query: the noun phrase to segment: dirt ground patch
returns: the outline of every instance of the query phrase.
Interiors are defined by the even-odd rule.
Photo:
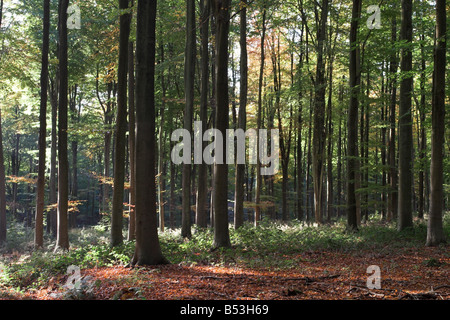
[[[67,290],[62,286],[68,282],[68,275],[62,275],[49,281],[48,285],[36,290],[25,292],[20,299],[37,299],[41,300],[64,299],[115,300],[137,299],[158,300],[255,300],[341,300],[345,299],[356,300],[378,299],[393,300],[448,300],[450,296],[450,259],[446,246],[444,250],[437,248],[405,249],[398,253],[389,251],[348,253],[334,252],[306,252],[296,256],[292,255],[279,257],[285,259],[296,259],[299,263],[297,268],[274,270],[241,268],[236,266],[186,265],[176,264],[143,268],[130,268],[122,266],[86,269],[81,271],[85,291],[76,296],[67,295]],[[381,289],[367,287],[367,280],[372,274],[366,272],[369,265],[379,266]],[[18,299],[12,295],[9,299]]]

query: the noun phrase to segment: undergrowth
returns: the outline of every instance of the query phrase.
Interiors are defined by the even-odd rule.
[[[191,239],[181,238],[179,229],[172,230],[168,229],[160,235],[160,242],[163,253],[171,263],[186,265],[214,265],[259,268],[291,268],[299,265],[302,260],[302,253],[316,251],[336,251],[354,253],[370,250],[382,250],[387,248],[397,250],[424,247],[427,229],[425,221],[417,220],[413,229],[400,232],[396,230],[395,224],[382,223],[375,220],[361,226],[357,232],[346,232],[345,221],[339,221],[333,224],[310,225],[297,221],[282,223],[265,220],[256,228],[250,222],[237,230],[230,225],[231,248],[212,250],[213,234],[212,229],[201,229],[194,226]],[[72,230],[70,235],[71,247],[68,252],[54,252],[52,239],[48,239],[45,250],[32,250],[28,231],[20,227],[11,233],[16,236],[10,245],[0,249],[0,287],[35,288],[45,285],[51,277],[66,274],[68,266],[75,265],[82,269],[96,267],[123,265],[128,264],[134,252],[134,241],[125,241],[123,245],[111,248],[108,241],[108,228],[93,227]],[[447,214],[444,220],[444,231],[448,239],[450,235],[450,219]],[[20,238],[26,243],[20,244]]]

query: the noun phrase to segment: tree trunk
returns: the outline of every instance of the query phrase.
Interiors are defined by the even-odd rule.
[[[129,204],[130,204],[129,215],[128,235],[127,239],[131,241],[135,239],[135,201],[136,197],[135,188],[136,183],[135,172],[135,86],[134,63],[134,47],[133,42],[130,41],[128,45],[128,88],[129,128],[129,139],[130,175]]]
[[[399,124],[399,175],[398,198],[398,229],[401,230],[413,226],[412,215],[412,185],[413,181],[412,162],[412,154],[413,146],[412,129],[411,100],[413,80],[412,76],[407,74],[412,70],[412,48],[403,48],[401,54],[401,64],[402,80],[400,86]],[[402,0],[402,13],[401,36],[401,40],[406,41],[405,46],[412,42],[412,0]]]
[[[214,0],[214,12],[217,30],[216,37],[216,101],[215,128],[222,133],[224,138],[228,125],[229,102],[228,91],[228,35],[229,35],[231,0]],[[224,160],[220,164],[215,161],[214,168],[214,237],[213,248],[224,247],[230,247],[230,242],[228,224],[228,166]],[[227,148],[223,143],[223,155],[226,155],[225,148]]]
[[[254,223],[256,227],[261,219],[260,196],[261,198],[262,182],[260,156],[260,149],[259,143],[260,135],[260,131],[262,124],[261,116],[262,112],[262,93],[264,74],[264,68],[265,52],[264,47],[266,28],[266,11],[265,4],[264,2],[262,21],[262,31],[260,47],[261,52],[260,57],[261,59],[260,64],[260,68],[258,90],[257,122],[257,146],[256,151],[257,157],[256,172],[255,201],[255,212]]]
[[[431,143],[432,147],[431,160],[431,184],[430,207],[427,231],[427,237],[426,246],[435,246],[446,241],[443,226],[443,208],[444,200],[443,177],[444,140],[445,126],[445,82],[446,60],[446,0],[436,0],[436,19],[437,23],[436,36],[437,41],[434,59],[435,59],[433,83],[432,122],[432,138]]]
[[[193,106],[194,104],[194,88],[195,66],[195,43],[196,39],[195,14],[195,0],[186,0],[187,9],[186,32],[185,61],[185,100],[184,123],[184,128],[192,135]],[[181,233],[182,237],[187,238],[191,237],[191,173],[191,163],[183,163],[182,186],[182,226]]]
[[[389,146],[388,153],[389,157],[388,161],[389,165],[389,181],[391,190],[388,199],[388,205],[387,220],[390,221],[397,217],[398,194],[397,189],[398,177],[397,173],[396,150],[395,143],[396,145],[396,126],[395,121],[397,98],[397,84],[396,77],[398,66],[398,60],[395,52],[391,55],[390,68],[390,74],[391,78],[390,85],[390,94],[389,121],[390,125],[389,134]],[[394,47],[397,36],[397,24],[395,16],[392,21],[391,34],[391,42]]]
[[[55,80],[51,86],[51,99],[52,117],[51,140],[50,178],[49,185],[49,201],[52,205],[57,203],[57,136],[57,125],[58,103],[58,90],[59,76],[57,71]],[[53,236],[56,236],[57,231],[56,210],[52,208],[49,212],[48,215],[47,229],[51,232]]]
[[[128,48],[131,19],[131,13],[120,14],[119,56],[118,69],[118,87],[116,128],[114,166],[114,182],[112,206],[111,225],[111,246],[117,246],[123,243],[123,235],[122,231],[123,225],[123,207],[124,191],[125,169],[125,152],[127,124],[127,84],[128,62]],[[128,8],[129,0],[119,0],[119,10],[125,10]]]
[[[238,120],[238,128],[246,132],[246,111],[247,105],[248,83],[248,70],[247,37],[247,0],[242,0],[242,7],[240,13],[240,84]],[[234,224],[236,229],[242,226],[244,222],[244,192],[245,164],[236,164],[235,191],[234,216]]]
[[[421,98],[420,101],[419,114],[420,118],[419,141],[419,169],[420,167],[419,176],[419,191],[418,216],[421,220],[423,218],[425,209],[425,188],[424,188],[426,165],[425,167],[426,151],[426,132],[425,128],[426,110],[426,93],[425,89],[426,79],[426,63],[424,53],[424,46],[423,41],[425,40],[425,36],[423,33],[421,37],[422,42],[420,47],[421,49],[421,71],[422,73],[420,79],[420,94]]]
[[[210,1],[206,0],[200,1],[201,19],[200,34],[201,32],[201,82],[200,105],[200,120],[202,123],[202,133],[207,129],[208,113],[207,115],[208,103],[209,77],[209,25],[210,5]],[[206,228],[207,226],[207,213],[206,209],[207,203],[208,186],[207,179],[207,174],[208,166],[202,159],[202,163],[198,167],[198,184],[196,201],[196,223],[199,227]],[[205,144],[202,138],[203,151]]]
[[[325,73],[324,50],[324,44],[326,40],[326,29],[328,13],[328,0],[323,0],[321,6],[322,8],[320,22],[320,26],[318,30],[317,40],[318,44],[317,51],[317,64],[315,84],[314,109],[314,120],[312,158],[313,169],[314,191],[314,199],[315,221],[317,223],[322,223],[323,215],[323,175],[325,159],[325,123],[324,119],[325,115],[325,104],[326,84]]]
[[[40,81],[40,111],[39,120],[40,124],[39,135],[39,161],[37,185],[36,205],[35,228],[35,233],[34,244],[36,248],[41,248],[43,245],[43,236],[44,226],[43,228],[45,185],[45,164],[46,142],[46,129],[47,104],[48,96],[47,92],[48,80],[48,66],[49,44],[50,14],[50,0],[44,0],[43,6],[44,10],[43,29],[42,59]]]
[[[356,187],[358,171],[358,148],[357,144],[358,136],[358,108],[359,106],[360,66],[358,35],[359,20],[361,15],[361,0],[353,0],[352,18],[350,34],[350,76],[350,88],[351,92],[347,126],[348,126],[348,137],[347,144],[348,146],[347,157],[347,227],[351,230],[357,230],[358,226],[357,211],[357,204]]]
[[[164,178],[164,138],[163,140],[164,130],[163,128],[165,120],[164,114],[165,116],[166,86],[164,72],[162,71],[160,76],[162,93],[162,97],[160,109],[160,124],[158,132],[158,197],[159,226],[160,231],[164,233],[165,223],[164,198],[163,194],[164,192]],[[160,55],[161,63],[164,63],[165,59],[164,54],[164,44],[161,40],[160,49]]]
[[[0,246],[6,242],[6,235],[7,231],[6,224],[6,193],[5,172],[4,164],[3,147],[2,129],[1,122],[1,109],[0,112]],[[3,0],[1,0],[0,5],[0,28],[1,28],[3,8]]]
[[[58,200],[57,223],[57,237],[55,250],[60,249],[65,250],[69,250],[68,225],[68,162],[67,123],[68,123],[68,75],[67,32],[67,16],[68,0],[59,0],[59,23],[58,27],[59,33],[59,72],[60,76],[59,91],[59,96],[58,139]]]
[[[131,265],[155,265],[168,263],[162,253],[158,238],[156,204],[155,163],[155,93],[154,89],[155,79],[155,47],[156,41],[155,30],[157,6],[156,1],[138,0],[136,39],[136,205],[135,209],[136,219],[136,242],[134,255],[131,261]]]

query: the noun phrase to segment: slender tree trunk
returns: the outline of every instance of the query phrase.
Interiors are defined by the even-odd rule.
[[[398,60],[395,52],[391,55],[390,68],[390,74],[391,78],[390,83],[390,94],[389,121],[390,125],[389,134],[389,147],[388,151],[389,159],[389,180],[391,191],[388,198],[388,205],[387,220],[391,221],[397,217],[398,194],[397,189],[398,177],[397,173],[396,150],[396,125],[395,120],[396,116],[397,94],[397,82],[396,77],[398,66]],[[394,46],[397,36],[397,24],[395,16],[392,21],[391,34],[391,42]]]
[[[419,143],[419,161],[420,165],[419,178],[419,188],[418,193],[419,193],[418,216],[421,220],[424,216],[425,206],[425,188],[424,188],[426,165],[425,167],[426,147],[426,133],[425,126],[426,110],[425,112],[426,104],[425,84],[426,82],[426,63],[424,53],[424,46],[423,42],[425,38],[424,34],[422,34],[421,39],[422,40],[420,48],[421,48],[421,71],[422,73],[420,79],[420,96],[421,96],[419,109],[420,123],[419,136],[420,134]]]
[[[7,231],[6,224],[6,193],[5,172],[4,164],[3,145],[2,131],[1,120],[1,109],[0,112],[0,245],[6,242],[6,235]],[[3,0],[1,0],[0,5],[0,28],[1,28],[3,8]]]
[[[39,136],[39,161],[37,187],[35,226],[35,235],[34,244],[36,248],[41,248],[43,245],[43,233],[44,229],[43,224],[44,210],[45,176],[45,164],[46,142],[46,120],[48,93],[47,95],[48,79],[48,65],[49,43],[50,15],[50,0],[44,0],[43,6],[44,10],[43,29],[42,59],[40,81],[40,112],[39,119],[40,123]]]
[[[200,106],[200,120],[202,123],[202,133],[207,129],[208,113],[208,102],[209,80],[209,25],[210,5],[210,1],[206,0],[200,1],[201,19],[200,25],[201,39],[201,83]],[[196,223],[199,227],[206,228],[207,226],[207,210],[208,180],[207,174],[208,166],[202,159],[202,163],[198,167],[198,181],[196,211]],[[202,138],[203,151],[205,144]]]
[[[358,226],[357,217],[357,205],[356,186],[358,170],[357,166],[358,150],[357,142],[358,136],[358,117],[359,97],[360,73],[359,71],[360,63],[358,37],[359,20],[361,15],[361,0],[353,0],[352,18],[350,34],[350,88],[351,92],[347,126],[348,126],[348,139],[347,143],[348,147],[347,156],[347,220],[348,218],[347,227],[352,230],[357,230]]]
[[[70,185],[70,195],[71,199],[76,199],[78,192],[78,168],[77,164],[78,144],[77,138],[75,135],[71,143],[72,159],[72,171]],[[71,120],[74,126],[79,122],[80,114],[78,109],[77,111],[76,100],[78,92],[78,85],[76,84],[69,88],[69,106],[71,113]],[[74,213],[72,211],[69,215],[69,228],[73,225],[71,221],[74,217]]]
[[[161,72],[160,78],[161,82],[162,93],[162,97],[160,109],[160,126],[158,130],[158,195],[158,201],[159,223],[160,232],[164,232],[165,224],[164,197],[163,195],[164,191],[164,178],[164,140],[163,138],[164,132],[163,128],[165,120],[166,87],[164,72]],[[161,63],[164,63],[165,59],[164,54],[164,44],[161,40],[160,49],[160,55]]]
[[[51,86],[51,99],[52,117],[51,140],[50,170],[49,193],[49,201],[52,205],[57,203],[57,139],[57,125],[58,103],[58,86],[59,80],[58,71],[54,82]],[[53,236],[56,236],[57,228],[56,209],[51,209],[48,214],[48,224],[47,228],[51,231]]]
[[[184,129],[188,130],[192,138],[193,105],[194,103],[194,88],[195,66],[195,44],[196,38],[195,15],[195,0],[186,0],[187,9],[186,32],[185,61],[185,84],[185,100],[184,123]],[[183,238],[191,238],[191,163],[183,163],[182,188],[182,225],[181,234]]]
[[[399,126],[399,172],[398,205],[398,229],[401,230],[413,226],[412,215],[412,185],[413,181],[412,162],[412,152],[413,148],[412,127],[411,100],[413,81],[412,75],[406,74],[412,70],[412,48],[406,47],[402,49],[401,65],[402,79],[400,86]],[[412,40],[412,0],[402,0],[402,13],[401,36],[401,40],[406,41],[405,46],[411,44]]]
[[[114,182],[112,206],[111,225],[111,246],[117,246],[123,243],[123,235],[122,231],[123,225],[123,207],[124,191],[125,169],[125,152],[127,124],[127,84],[128,62],[128,48],[131,19],[131,13],[122,14],[120,16],[119,54],[118,71],[118,84],[117,109],[116,128],[114,166]],[[126,10],[129,4],[129,0],[119,0],[119,10]]]
[[[135,239],[135,208],[136,196],[135,187],[136,183],[135,172],[135,106],[135,86],[134,63],[134,46],[132,40],[128,44],[128,104],[129,112],[128,110],[129,120],[129,140],[130,172],[129,204],[130,204],[129,214],[128,237],[127,239],[130,241]]]
[[[60,249],[65,250],[69,250],[68,225],[68,169],[68,150],[67,137],[68,103],[68,66],[67,43],[67,16],[68,0],[59,0],[59,24],[58,28],[59,32],[59,71],[60,75],[59,92],[58,142],[58,195],[57,228],[57,237],[55,250]]]
[[[155,30],[157,6],[156,1],[138,0],[137,16],[136,47],[136,208],[136,242],[134,255],[131,261],[131,265],[155,265],[168,263],[162,253],[158,238],[156,204],[155,163],[155,93],[154,89],[155,79],[155,47],[156,41]]]
[[[325,147],[325,123],[324,119],[325,115],[325,102],[326,86],[325,73],[324,50],[324,46],[326,39],[326,29],[328,13],[328,0],[323,0],[321,6],[322,8],[320,22],[317,39],[318,44],[317,51],[317,64],[315,84],[314,111],[313,147],[312,152],[313,175],[314,185],[314,199],[315,221],[317,223],[323,223],[323,175],[325,159],[324,155]]]
[[[437,40],[434,57],[435,63],[434,67],[433,88],[432,117],[432,139],[431,143],[432,147],[431,160],[431,183],[430,206],[427,233],[427,237],[426,246],[435,246],[446,241],[443,226],[443,208],[444,200],[443,177],[443,167],[445,131],[445,82],[446,60],[446,0],[436,0],[436,20],[437,22],[436,35]]]
[[[246,112],[248,88],[248,71],[247,40],[247,0],[242,0],[242,7],[240,13],[240,86],[238,120],[238,128],[246,132]],[[242,226],[244,222],[244,191],[245,164],[236,164],[235,191],[234,216],[234,224],[236,229]]]
[[[258,90],[257,122],[257,146],[256,151],[257,157],[256,172],[255,201],[255,212],[254,223],[256,227],[261,219],[261,213],[260,202],[262,186],[262,182],[260,157],[259,153],[260,153],[259,141],[260,137],[260,131],[262,124],[261,113],[262,115],[262,95],[263,83],[264,75],[265,47],[266,19],[266,10],[265,3],[263,9],[262,24],[262,30],[260,50],[261,50],[260,58],[261,56]]]
[[[215,125],[216,129],[220,131],[224,138],[228,125],[229,102],[228,91],[228,40],[230,21],[231,0],[214,0],[214,13],[217,27],[216,40],[216,106]],[[222,164],[214,163],[214,235],[213,248],[224,247],[230,247],[230,242],[228,224],[228,166],[224,158]],[[223,155],[226,155],[224,143]]]

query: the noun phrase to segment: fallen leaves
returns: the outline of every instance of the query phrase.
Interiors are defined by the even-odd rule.
[[[222,299],[233,300],[251,300],[255,299],[268,300],[313,300],[317,299],[334,300],[350,299],[355,300],[378,299],[395,300],[438,299],[447,301],[450,297],[449,266],[450,259],[446,246],[442,249],[436,248],[405,249],[400,252],[392,252],[374,256],[372,252],[358,252],[358,254],[332,251],[306,252],[295,255],[280,255],[277,259],[298,259],[298,267],[286,269],[245,268],[234,265],[188,265],[176,264],[153,267],[132,268],[121,266],[85,269],[81,271],[82,278],[91,280],[89,299],[108,300],[146,299],[151,300],[218,300]],[[20,299],[64,299],[65,295],[61,294],[67,276],[53,277],[47,285],[38,290],[26,292],[22,297],[14,297]],[[366,267],[373,264],[379,265],[381,272],[381,289],[368,289],[366,285],[367,276]],[[0,299],[13,299],[10,291],[2,293],[0,287]]]

